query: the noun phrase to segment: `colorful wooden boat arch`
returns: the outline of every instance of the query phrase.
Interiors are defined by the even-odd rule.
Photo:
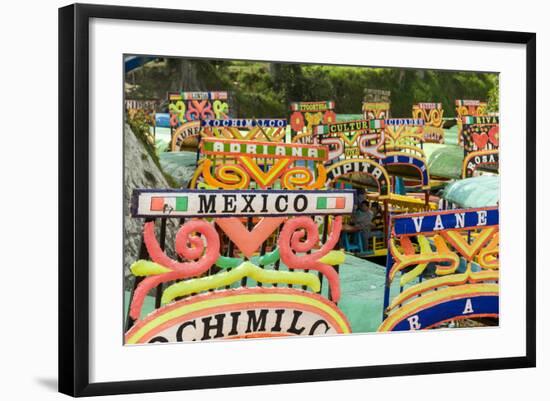
[[[363,118],[368,120],[375,119],[384,119],[389,118],[391,104],[388,102],[363,102],[362,106]]]
[[[136,280],[129,309],[126,342],[131,344],[163,342],[349,333],[352,329],[337,304],[341,296],[338,266],[345,261],[345,253],[335,249],[343,227],[343,216],[351,214],[356,203],[354,190],[334,189],[343,183],[367,187],[367,196],[384,202],[384,222],[391,202],[414,208],[429,207],[430,178],[422,146],[424,142],[442,142],[443,111],[440,103],[419,103],[413,107],[413,118],[389,119],[389,99],[366,102],[363,107],[366,119],[337,122],[333,101],[292,103],[290,120],[291,136],[289,143],[286,119],[229,119],[226,92],[183,92],[171,95],[172,151],[183,150],[191,137],[199,140],[197,167],[187,190],[138,189],[134,192],[131,209],[133,218],[144,218],[142,252],[130,269]],[[444,211],[434,211],[393,216],[384,227],[388,250],[383,318],[379,331],[412,330],[433,328],[452,320],[477,317],[498,317],[499,242],[498,231],[498,207]],[[465,158],[462,176],[469,176],[482,166],[498,164],[498,116],[466,116],[463,122]],[[392,196],[392,175],[413,179],[425,193],[425,199]],[[156,310],[146,317],[142,313],[145,297],[153,290],[156,294]],[[167,221],[176,222],[173,251],[165,250]],[[390,297],[391,284],[399,281],[399,294]],[[320,295],[324,278],[328,284],[328,297]],[[496,124],[496,130],[477,128]]]
[[[326,171],[324,164],[328,157],[328,149],[324,146],[290,143],[285,143],[205,137],[201,142],[201,159],[192,181],[192,187],[196,188],[201,181],[211,188],[232,189],[265,188],[300,189],[317,189],[324,188],[326,180]]]
[[[223,290],[199,295],[178,301],[157,310],[129,330],[125,337],[127,344],[167,342],[201,341],[244,338],[281,337],[304,335],[346,334],[352,331],[346,317],[334,303],[319,295],[298,289],[280,288],[247,288]]]
[[[342,229],[342,216],[353,212],[355,190],[326,190],[327,173],[324,164],[328,159],[328,150],[325,146],[258,140],[247,136],[240,138],[203,135],[204,130],[201,134],[198,165],[189,189],[166,190],[140,189],[134,191],[131,210],[133,218],[145,218],[141,257],[129,267],[136,279],[129,310],[126,339],[127,343],[179,341],[197,341],[224,338],[276,337],[285,335],[312,335],[351,332],[350,325],[337,306],[341,293],[337,266],[345,261],[345,253],[335,249]],[[201,121],[201,128],[229,128],[286,126],[286,120],[255,119],[252,124],[235,119]],[[173,248],[176,255],[169,254],[165,249],[167,221],[178,221]],[[145,318],[142,313],[145,297],[152,291],[156,292],[156,310]],[[324,277],[328,285],[328,298],[319,295]],[[160,237],[155,227],[160,219]],[[196,122],[191,122],[188,127],[196,128]],[[288,270],[279,270],[280,263]]]
[[[300,102],[292,102],[290,105],[290,113],[289,124],[291,128],[291,134],[292,142],[309,143],[313,141],[307,137],[311,137],[314,127],[321,124],[327,124],[336,122],[335,104],[334,101],[328,100],[326,101]]]
[[[384,167],[389,174],[397,176],[402,176],[406,178],[418,180],[420,187],[426,190],[430,188],[430,178],[428,168],[425,159],[414,154],[399,152],[388,152],[384,158],[379,160],[379,164]]]
[[[160,104],[159,99],[130,99],[126,98],[124,101],[125,109],[130,119],[134,118],[138,114],[142,113],[147,123],[151,125],[155,125],[155,114],[157,109]]]
[[[384,131],[379,127],[383,126],[382,120],[351,120],[316,126],[313,131],[314,142],[327,146],[329,149],[329,161],[362,157],[378,158],[383,157],[383,146],[385,142]]]
[[[468,153],[463,162],[462,174],[462,178],[466,178],[473,177],[478,169],[483,168],[490,168],[491,171],[498,172],[499,166],[499,149],[490,149],[492,150],[473,151],[475,152]]]
[[[499,215],[498,208],[481,208],[426,212],[393,216],[390,221],[389,253],[387,258],[383,321],[378,331],[419,330],[433,328],[450,321],[480,317],[499,317],[499,288],[498,284],[499,252]],[[393,281],[399,279],[400,292],[390,299],[390,289]],[[426,269],[434,269],[433,273],[425,274]]]
[[[228,118],[229,109],[228,100],[228,93],[224,91],[214,91],[196,92],[183,91],[175,93],[168,93],[170,120],[170,125],[175,128],[186,122],[207,119],[221,119]]]
[[[188,146],[193,146],[198,143],[198,139],[200,135],[201,130],[200,121],[191,121],[183,123],[173,130],[171,144],[171,151],[175,152],[183,150]]]
[[[467,116],[462,118],[462,142],[464,149],[464,157],[462,169],[462,178],[472,177],[479,169],[488,170],[492,173],[498,173],[499,167],[499,146],[500,142],[499,135],[499,116]]]
[[[234,119],[212,120],[201,120],[201,136],[241,140],[255,140],[273,142],[284,142],[286,138],[287,119],[257,119]]]
[[[352,213],[355,194],[353,190],[316,191],[272,190],[169,190],[142,189],[134,191],[131,211],[134,218],[146,218],[143,230],[143,250],[141,258],[131,265],[130,270],[138,278],[129,309],[128,342],[163,341],[158,339],[166,328],[177,339],[177,328],[190,319],[200,319],[207,333],[201,339],[208,339],[212,320],[219,320],[222,309],[233,317],[241,312],[244,320],[249,315],[248,324],[261,325],[270,324],[270,332],[261,334],[266,330],[243,331],[240,335],[276,335],[276,327],[285,326],[288,333],[308,335],[349,332],[349,325],[335,304],[340,299],[340,287],[338,274],[334,267],[344,262],[345,253],[333,249],[337,244],[342,226],[342,215]],[[179,258],[174,258],[165,251],[166,221],[170,218],[179,219],[180,225],[175,236],[174,249]],[[157,288],[157,306],[168,305],[146,318],[141,317],[146,294]],[[322,277],[326,277],[329,287],[329,300],[315,294],[321,291]],[[319,228],[312,216],[324,216],[323,235],[319,236]],[[155,219],[161,219],[160,238],[155,231]],[[259,284],[249,290],[245,284],[249,279]],[[280,272],[278,263],[283,263],[289,270]],[[288,284],[302,286],[302,290],[287,288]],[[214,265],[220,271],[212,274]],[[185,302],[176,301],[183,298]]]
[[[416,119],[423,119],[425,124],[423,131],[423,141],[429,143],[444,143],[443,115],[444,111],[441,103],[419,103],[412,106],[412,117]]]
[[[386,119],[390,117],[391,95],[391,91],[371,88],[366,88],[363,100],[362,109],[364,119],[368,120],[377,119]]]
[[[464,150],[465,154],[475,151],[498,149],[499,147],[499,116],[486,115],[488,116],[467,116],[462,119],[463,125],[463,129],[462,133]]]
[[[355,176],[357,177],[366,176],[372,179],[373,183],[376,185],[380,200],[382,200],[390,194],[390,180],[387,172],[383,166],[372,159],[361,158],[340,161],[329,166],[326,171],[326,183],[327,187],[335,186],[337,182],[349,177]]]
[[[456,117],[458,132],[458,144],[463,146],[463,118],[467,116],[474,116],[472,117],[487,115],[487,102],[483,102],[479,100],[466,100],[456,99],[455,102],[455,107]]]
[[[398,151],[413,152],[424,156],[422,145],[424,141],[424,119],[398,118],[393,118],[384,120],[384,130],[385,134],[384,139],[385,139],[384,148],[387,151]]]

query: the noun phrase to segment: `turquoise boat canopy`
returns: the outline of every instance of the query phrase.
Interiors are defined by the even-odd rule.
[[[448,184],[444,190],[442,197],[446,200],[464,208],[474,208],[481,207],[496,206],[499,200],[500,190],[500,178],[496,175],[483,175],[481,176],[473,177],[455,181]]]
[[[438,147],[432,151],[428,158],[428,168],[431,176],[435,177],[448,178],[452,179],[455,178],[460,178],[462,173],[462,167],[464,155],[464,151],[462,147],[457,145],[438,145]]]

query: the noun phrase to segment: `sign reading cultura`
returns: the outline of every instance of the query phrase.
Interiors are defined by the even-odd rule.
[[[353,121],[348,121],[328,124],[326,125],[321,125],[315,128],[314,133],[318,134],[341,133],[355,131],[367,131],[369,128],[369,120],[355,120]]]

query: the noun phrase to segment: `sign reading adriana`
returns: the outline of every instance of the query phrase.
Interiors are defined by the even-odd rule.
[[[328,152],[326,147],[322,146],[299,144],[275,143],[251,141],[249,140],[230,140],[215,138],[204,138],[201,142],[201,150],[204,155],[215,155],[238,156],[277,158],[287,158],[305,160],[326,161],[328,156]]]
[[[344,314],[334,303],[319,295],[296,289],[255,287],[215,291],[181,300],[158,309],[130,329],[126,335],[126,344],[166,342],[178,342],[267,337],[306,336],[351,333],[351,328]]]

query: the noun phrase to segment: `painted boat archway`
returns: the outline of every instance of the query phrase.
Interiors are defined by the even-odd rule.
[[[130,329],[125,336],[126,344],[138,344],[160,342],[175,342],[267,337],[304,336],[351,333],[351,327],[345,315],[334,303],[317,294],[293,288],[257,287],[222,290],[198,295],[178,301],[156,310]]]

